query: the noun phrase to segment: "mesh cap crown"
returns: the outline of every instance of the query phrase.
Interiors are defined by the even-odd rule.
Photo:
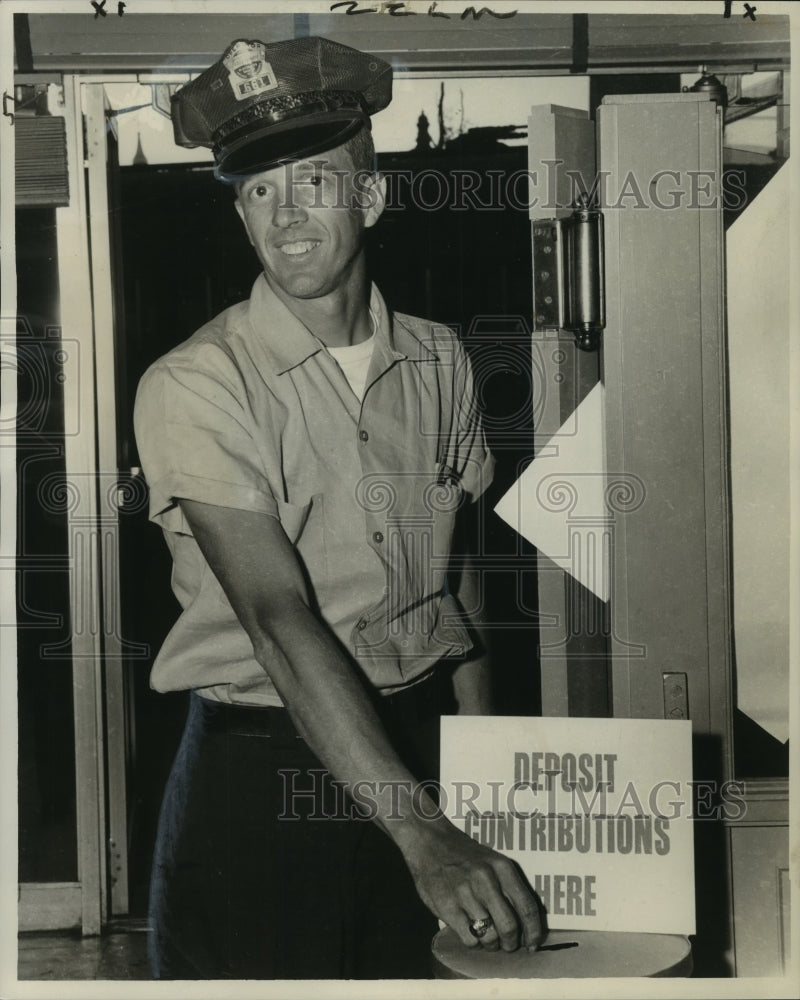
[[[216,62],[172,97],[172,118],[176,144],[190,148],[200,146],[212,149],[220,174],[238,177],[342,144],[391,100],[392,66],[378,57],[318,36],[272,43],[240,39],[232,42]]]

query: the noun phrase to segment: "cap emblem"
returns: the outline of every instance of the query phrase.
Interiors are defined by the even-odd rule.
[[[223,64],[229,72],[229,83],[238,102],[254,95],[277,88],[278,82],[271,66],[266,60],[266,49],[264,44],[258,41],[248,42],[239,40],[226,53],[223,59]]]

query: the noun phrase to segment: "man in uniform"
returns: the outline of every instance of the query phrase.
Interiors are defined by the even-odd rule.
[[[157,690],[192,689],[189,717],[162,806],[151,885],[152,966],[157,978],[383,978],[429,976],[429,949],[437,917],[453,927],[465,944],[505,950],[536,946],[541,933],[536,899],[514,864],[469,838],[442,815],[429,788],[435,778],[439,715],[446,710],[478,715],[489,710],[489,682],[475,573],[466,559],[450,558],[461,515],[490,482],[492,464],[478,416],[468,360],[452,331],[391,311],[365,274],[364,237],[384,208],[384,181],[375,171],[369,119],[391,98],[391,66],[377,58],[319,37],[282,42],[234,41],[219,61],[174,95],[173,117],[177,142],[213,148],[218,178],[235,185],[237,210],[263,269],[248,300],[225,311],[147,370],[136,397],[136,436],[151,495],[151,518],[162,527],[174,561],[173,587],[184,609],[155,662],[151,682]]]

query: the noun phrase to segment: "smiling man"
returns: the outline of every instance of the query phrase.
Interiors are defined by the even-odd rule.
[[[466,945],[511,949],[536,946],[541,932],[535,897],[512,863],[459,832],[439,811],[430,787],[437,770],[438,719],[444,710],[481,714],[490,710],[487,653],[481,640],[479,587],[469,564],[454,544],[465,511],[490,483],[492,465],[477,412],[469,364],[453,332],[391,310],[367,277],[363,238],[384,211],[384,180],[375,172],[369,118],[391,99],[391,68],[381,60],[320,38],[278,43],[239,41],[173,99],[176,140],[213,148],[219,177],[235,186],[237,210],[263,269],[248,300],[227,310],[147,370],[138,391],[135,416],[137,441],[150,489],[150,516],[163,530],[174,561],[173,587],[184,609],[153,665],[152,684],[157,690],[192,690],[189,718],[162,805],[151,887],[152,965],[156,978],[400,978],[429,976],[429,948],[437,917],[454,927]]]

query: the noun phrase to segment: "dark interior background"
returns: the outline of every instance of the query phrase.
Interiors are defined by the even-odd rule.
[[[75,347],[62,341],[59,325],[59,295],[54,208],[17,209],[17,469],[19,518],[17,528],[17,608],[19,748],[19,881],[71,881],[77,879],[77,841],[75,799],[75,771],[69,573],[67,554],[69,494],[61,488],[65,477],[63,387],[61,375],[66,353]]]

